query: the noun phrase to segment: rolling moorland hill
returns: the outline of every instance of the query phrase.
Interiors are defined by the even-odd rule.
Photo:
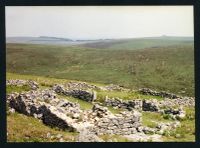
[[[7,44],[6,57],[7,71],[10,72],[22,74],[27,74],[50,77],[62,78],[107,84],[116,84],[131,88],[135,88],[148,87],[157,90],[163,90],[184,95],[194,96],[194,51],[193,40],[190,38],[179,38],[162,37],[158,38],[129,39],[125,40],[108,42],[108,41],[69,46],[25,44],[17,44],[9,43]]]
[[[174,38],[165,36],[160,38],[126,39],[118,41],[116,40],[106,40],[93,43],[66,45],[45,45],[41,42],[38,44],[25,44],[7,43],[6,54],[7,78],[8,82],[6,88],[8,98],[7,109],[7,140],[11,142],[63,142],[89,141],[93,140],[109,142],[154,141],[195,141],[195,121],[194,98],[183,97],[182,99],[169,99],[162,96],[155,96],[151,94],[144,94],[140,92],[140,88],[147,87],[158,92],[166,91],[184,96],[194,96],[194,51],[193,40],[190,38]],[[125,111],[127,115],[132,115],[130,109],[130,102],[142,103],[142,106],[133,106],[141,114],[133,114],[138,119],[136,115],[140,115],[140,119],[136,123],[141,124],[142,128],[137,127],[137,132],[133,135],[126,135],[129,131],[126,126],[130,126],[134,133],[136,124],[123,123],[122,129],[112,130],[113,133],[118,132],[126,132],[121,135],[115,134],[109,134],[110,130],[105,130],[105,135],[89,135],[92,133],[66,131],[59,128],[59,124],[53,125],[66,116],[60,116],[60,112],[53,112],[56,110],[50,110],[47,115],[43,109],[43,117],[41,121],[40,114],[30,114],[30,107],[22,107],[17,92],[29,97],[38,96],[35,101],[31,98],[22,100],[24,104],[29,106],[31,102],[33,108],[40,108],[40,102],[55,108],[54,109],[58,107],[59,111],[63,109],[62,104],[75,105],[75,108],[66,107],[66,112],[72,111],[76,113],[70,113],[65,122],[73,121],[77,124],[84,127],[84,124],[78,124],[85,120],[91,123],[102,119],[96,116],[94,118],[89,116],[91,111],[93,112],[102,110],[117,117],[121,112]],[[84,90],[81,91],[81,97],[73,96],[66,96],[67,91],[66,86],[73,89],[67,93],[72,93],[80,87],[88,87],[94,89],[96,99],[92,102],[82,99]],[[22,85],[15,85],[15,82],[20,83],[26,83]],[[59,93],[60,89],[64,89],[64,93]],[[178,111],[179,115],[170,115]],[[122,103],[116,105],[117,99]],[[102,106],[94,106],[97,102]],[[110,126],[111,130],[117,126]],[[120,90],[111,90],[116,88],[120,88]],[[58,106],[54,106],[57,100]],[[10,103],[15,100],[17,103]],[[50,38],[50,40],[55,40],[55,38]],[[183,105],[181,109],[180,103]],[[121,107],[125,104],[125,108]],[[52,93],[52,88],[55,89]],[[104,116],[104,113],[99,114]],[[145,101],[147,106],[145,108]],[[79,111],[77,118],[77,111]]]

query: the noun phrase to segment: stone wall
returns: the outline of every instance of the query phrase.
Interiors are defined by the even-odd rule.
[[[107,134],[112,134],[127,135],[132,134],[137,132],[137,129],[140,125],[141,127],[141,115],[138,111],[126,112],[122,112],[119,114],[115,114],[115,115],[109,112],[109,110],[105,107],[100,106],[96,104],[94,106],[92,110],[92,116],[90,116],[90,120],[91,118],[95,118],[94,123],[94,127],[92,131],[96,134],[98,135]],[[96,118],[97,117],[99,118]]]
[[[60,93],[67,96],[71,96],[76,98],[81,99],[85,101],[90,102],[94,101],[96,98],[96,92],[94,91],[89,90],[73,89],[68,89],[66,88],[62,85],[55,85],[54,84],[53,89],[56,93]]]
[[[105,102],[104,102],[106,106],[111,106],[119,108],[122,108],[130,110],[134,109],[146,111],[151,111],[155,112],[159,111],[159,106],[157,100],[153,99],[154,100],[142,100],[138,99],[132,100],[123,100],[118,98],[114,98],[110,99],[107,97],[106,96]]]
[[[43,121],[44,124],[54,127],[57,127],[61,129],[66,129],[72,131],[76,131],[81,132],[85,130],[89,130],[86,133],[94,134],[98,135],[103,134],[107,134],[111,133],[116,134],[129,134],[137,132],[137,127],[141,126],[141,115],[138,111],[127,112],[123,112],[119,114],[114,115],[105,107],[95,104],[91,110],[85,111],[81,110],[79,104],[70,102],[66,100],[62,99],[58,99],[52,90],[40,90],[36,91],[30,91],[26,93],[17,94],[17,93],[7,95],[7,100],[10,107],[15,109],[17,112],[22,113],[26,115],[35,117]]]
[[[142,100],[138,99],[128,100],[124,100],[117,98],[110,98],[106,97],[104,103],[107,106],[111,106],[117,108],[122,108],[130,110],[134,109],[139,110],[146,111],[159,112],[160,110],[160,108],[164,108],[165,107],[170,108],[174,106],[195,106],[195,102],[194,98],[188,97],[174,99],[170,99],[164,98],[163,100],[151,99],[146,99]]]
[[[12,108],[14,108],[17,112],[22,113],[29,116],[33,116],[43,121],[43,123],[48,124],[46,125],[54,126],[58,127],[62,129],[75,130],[75,128],[73,125],[73,116],[70,115],[72,115],[79,114],[81,111],[79,105],[79,104],[69,102],[69,101],[62,99],[60,99],[56,98],[54,92],[50,90],[45,90],[41,91],[30,91],[26,93],[16,94],[18,93],[7,95],[7,97],[8,105]]]
[[[181,97],[172,93],[170,93],[163,91],[160,92],[154,91],[148,88],[141,88],[143,89],[139,89],[139,92],[145,95],[160,96],[164,98],[168,98],[173,99],[179,98]]]

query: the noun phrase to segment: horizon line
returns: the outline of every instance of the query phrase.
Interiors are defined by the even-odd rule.
[[[146,38],[161,37],[189,37],[194,38],[194,36],[180,36],[176,35],[178,36],[168,35],[153,36],[134,37],[129,37],[115,38],[75,38],[77,39],[73,38],[66,37],[56,36],[51,36],[41,35],[39,36],[6,36],[6,38],[15,37],[33,37],[37,38],[42,37],[40,38],[45,37],[60,38],[66,39],[77,40],[106,40],[121,39],[131,39],[142,38]]]

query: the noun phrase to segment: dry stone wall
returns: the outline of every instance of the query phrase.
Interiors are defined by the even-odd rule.
[[[119,108],[124,108],[130,110],[134,109],[146,111],[158,112],[159,110],[159,106],[157,100],[153,99],[154,100],[142,100],[138,99],[132,100],[126,100],[122,101],[124,100],[118,98],[114,99],[116,98],[109,99],[107,96],[105,100],[105,105],[110,106],[116,107]]]
[[[94,101],[96,98],[96,93],[97,92],[88,90],[74,89],[70,89],[66,88],[62,85],[55,85],[54,84],[53,89],[56,93],[59,93],[67,96],[71,96],[76,98],[81,99],[85,101],[90,102]]]
[[[69,102],[69,101],[61,99],[56,98],[54,92],[50,90],[44,90],[42,91],[32,91],[25,93],[18,94],[16,93],[8,95],[7,96],[7,100],[10,107],[15,109],[17,112],[22,113],[26,115],[33,116],[36,118],[41,119],[45,124],[58,127],[62,129],[75,130],[75,128],[73,125],[73,117],[69,116],[72,114],[79,114],[81,111],[79,107],[79,104]]]
[[[90,133],[90,138],[92,134],[96,135],[113,133],[111,134],[129,134],[137,132],[137,127],[141,126],[141,115],[139,112],[135,111],[130,112],[126,112],[119,114],[114,115],[105,107],[95,104],[93,108],[89,111],[85,111],[81,110],[79,105],[77,103],[73,103],[63,99],[58,99],[55,94],[53,90],[39,90],[37,91],[31,91],[24,93],[19,94],[15,93],[7,95],[7,100],[10,107],[14,109],[18,112],[30,116],[37,118],[43,121],[43,123],[53,127],[58,127],[62,129],[66,129],[72,131],[76,131],[81,132],[85,130],[89,130],[85,133]],[[85,118],[85,120],[81,118],[81,115],[85,115],[82,118]]]
[[[91,131],[98,135],[109,134],[127,135],[132,134],[137,132],[137,129],[140,125],[141,127],[141,115],[138,111],[134,111],[130,112],[129,111],[125,112],[121,112],[120,114],[113,114],[105,107],[103,107],[97,104],[96,103],[93,107],[92,112],[89,116],[90,119],[94,119],[93,121],[94,125],[93,129]]]
[[[141,88],[143,89],[139,89],[139,92],[142,94],[146,95],[159,96],[164,98],[175,99],[180,99],[184,98],[180,96],[175,94],[164,91],[159,92],[152,90],[148,88]]]
[[[104,102],[104,103],[106,106],[110,106],[118,108],[122,108],[130,110],[135,109],[145,111],[159,112],[161,109],[162,108],[169,108],[177,106],[189,106],[193,107],[195,106],[195,102],[194,98],[189,97],[185,97],[181,98],[173,99],[164,98],[163,100],[151,99],[142,99],[144,100],[138,99],[128,100],[124,100],[117,98],[108,98],[107,96]]]

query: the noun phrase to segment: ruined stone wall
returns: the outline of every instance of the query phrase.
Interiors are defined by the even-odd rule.
[[[130,110],[135,109],[145,111],[159,112],[161,110],[159,109],[165,107],[169,108],[175,106],[195,106],[195,102],[194,98],[189,97],[185,97],[181,98],[173,99],[164,98],[163,100],[151,99],[146,99],[142,100],[138,99],[130,100],[124,100],[117,98],[108,98],[107,96],[104,102],[104,103],[106,106],[110,106],[118,108],[122,108]]]
[[[137,132],[137,129],[140,125],[141,127],[141,114],[135,112],[131,112],[127,113],[126,111],[126,114],[119,114],[113,117],[105,117],[100,119],[95,125],[96,126],[95,130],[97,135],[108,134],[113,134],[126,135],[133,134]]]
[[[181,97],[172,93],[170,93],[163,91],[160,92],[154,91],[148,88],[141,88],[143,89],[139,89],[139,92],[145,95],[160,96],[164,98],[168,98],[172,99],[181,98]]]
[[[85,101],[90,102],[94,101],[96,98],[96,93],[97,92],[88,90],[74,89],[68,89],[61,85],[55,85],[54,84],[53,89],[56,93],[59,93],[67,96],[71,96],[76,98],[81,99]]]
[[[107,97],[104,102],[106,106],[111,106],[119,108],[122,108],[130,110],[134,109],[146,111],[155,111],[155,112],[159,111],[159,108],[157,100],[141,100],[137,99],[133,100],[124,100],[117,98],[113,98],[111,99]]]
[[[74,117],[70,115],[75,115],[80,113],[81,112],[79,104],[69,102],[69,101],[61,99],[56,98],[54,93],[50,90],[44,90],[40,91],[30,91],[26,93],[16,94],[18,93],[7,95],[7,99],[8,105],[12,108],[14,108],[17,112],[40,119],[46,124],[52,126],[58,127],[62,129],[75,130],[75,128],[72,123],[72,118],[75,118]]]
[[[127,135],[132,134],[137,132],[137,129],[140,125],[141,127],[141,113],[140,113],[137,111],[132,111],[122,112],[118,114],[113,114],[105,107],[103,107],[97,104],[96,103],[93,107],[91,116],[88,118],[93,119],[91,118],[95,119],[93,121],[94,125],[93,132],[98,135],[107,134],[112,134]]]

